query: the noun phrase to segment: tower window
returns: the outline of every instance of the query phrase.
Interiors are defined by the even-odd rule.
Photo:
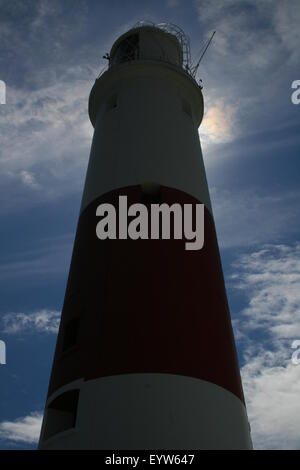
[[[76,423],[77,412],[79,395],[79,389],[75,389],[66,392],[62,394],[57,397],[49,404],[47,408],[46,419],[43,438],[47,439],[56,434],[67,430],[75,427]]]
[[[111,96],[107,101],[106,109],[109,110],[113,109],[117,107],[117,94],[115,94]]]
[[[75,346],[77,342],[78,338],[79,326],[79,319],[80,318],[76,317],[72,319],[66,324],[66,325],[64,329],[62,350],[63,352]]]
[[[182,99],[182,108],[183,112],[184,112],[191,117],[192,117],[192,113],[190,105],[185,99]]]
[[[138,34],[134,34],[127,37],[120,43],[117,49],[116,55],[117,57],[117,62],[120,63],[124,62],[138,59],[139,53],[139,38]]]

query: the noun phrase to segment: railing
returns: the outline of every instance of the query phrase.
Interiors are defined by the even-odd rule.
[[[150,26],[159,29],[175,36],[180,44],[183,56],[183,60],[182,67],[179,69],[191,77],[197,84],[201,89],[203,88],[202,79],[196,78],[197,70],[192,67],[190,49],[190,39],[179,26],[171,23],[160,23],[156,24],[150,21],[139,21],[131,28],[133,29],[141,27],[145,27]],[[110,66],[108,62],[101,70],[97,78],[98,80],[104,72],[109,68],[115,67],[111,64]],[[159,61],[170,64],[174,66],[174,63],[170,62],[166,57],[162,59],[155,59],[155,61]],[[131,63],[135,62],[140,59],[131,59],[126,61],[126,63]]]

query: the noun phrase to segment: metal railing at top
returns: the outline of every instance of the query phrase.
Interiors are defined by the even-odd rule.
[[[157,24],[150,21],[140,21],[135,23],[132,29],[140,27],[145,27],[150,26],[159,29],[168,33],[176,37],[181,47],[183,56],[183,60],[182,67],[180,67],[181,70],[194,79],[198,86],[202,89],[202,79],[196,78],[197,70],[192,66],[190,48],[190,39],[179,26],[171,23],[159,23]],[[100,78],[103,73],[109,68],[115,67],[111,64],[110,66],[108,62],[101,70],[97,78]],[[166,57],[162,59],[155,59],[155,61],[159,60],[165,63],[168,63],[174,66],[174,63],[170,62]],[[131,63],[135,62],[140,59],[130,59],[125,63]],[[109,59],[108,53],[105,58]]]

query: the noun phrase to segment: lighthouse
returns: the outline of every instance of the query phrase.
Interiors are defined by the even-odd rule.
[[[89,97],[89,116],[94,132],[53,364],[38,449],[251,449],[252,445],[213,216],[198,132],[204,109],[202,90],[191,70],[189,39],[179,27],[169,24],[149,24],[141,22],[117,39],[108,55],[108,67],[95,81]],[[169,208],[170,236],[164,237],[162,227],[158,231],[161,236],[126,236],[120,229],[120,212],[116,219],[118,236],[97,236],[97,225],[104,214],[99,209],[112,207],[121,212],[120,201],[126,201],[127,207],[146,206],[150,223],[151,207]],[[187,239],[174,236],[175,208],[187,208],[203,207],[203,241],[195,249],[185,250]]]

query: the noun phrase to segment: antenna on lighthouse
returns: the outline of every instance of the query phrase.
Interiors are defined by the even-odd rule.
[[[208,48],[211,43],[214,36],[216,32],[215,30],[206,44],[206,47],[205,45],[204,50],[199,59],[197,63],[194,67],[191,68],[191,70],[193,77],[195,77],[200,64]]]

